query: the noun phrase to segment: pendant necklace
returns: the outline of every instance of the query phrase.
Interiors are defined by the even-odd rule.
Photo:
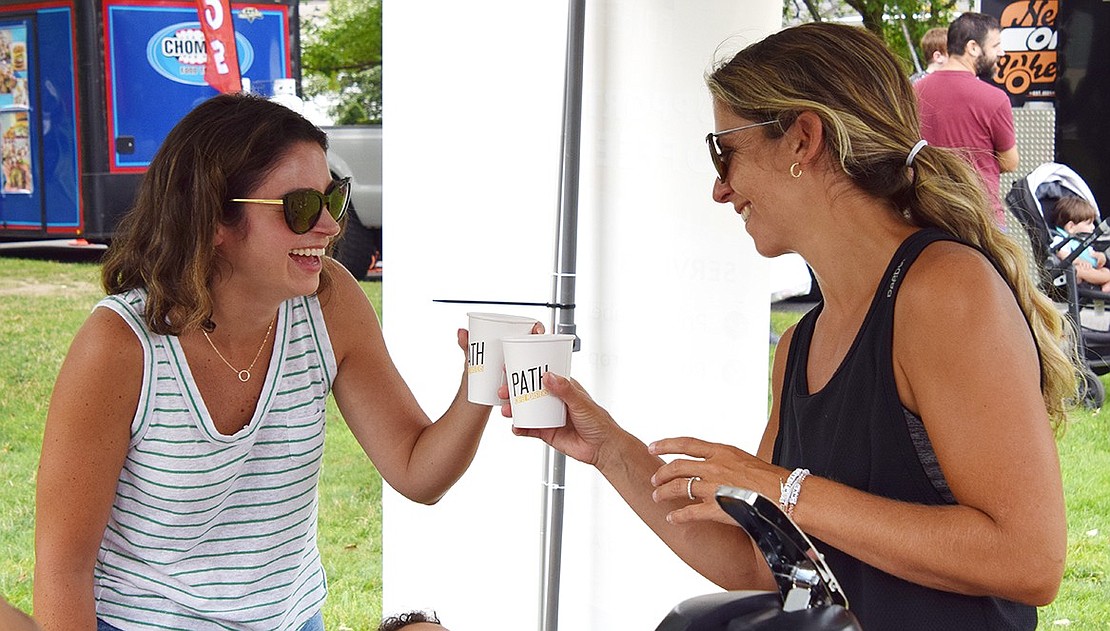
[[[209,326],[202,326],[202,332],[212,348],[217,355],[237,376],[240,381],[244,383],[248,382],[251,377],[251,372],[262,351],[265,346],[271,332],[276,321],[276,313],[268,328],[260,346],[248,368],[240,370],[236,369],[220,352],[212,341],[209,335]],[[207,320],[206,325],[212,321]],[[210,328],[215,328],[213,323]]]

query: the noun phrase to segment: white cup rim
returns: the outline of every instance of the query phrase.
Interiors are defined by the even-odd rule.
[[[502,344],[511,343],[538,343],[553,342],[570,341],[574,340],[576,336],[571,334],[533,334],[535,335],[505,337],[501,338]]]
[[[488,321],[504,323],[534,323],[538,321],[534,318],[506,314],[479,312],[468,312],[467,315],[470,318]]]

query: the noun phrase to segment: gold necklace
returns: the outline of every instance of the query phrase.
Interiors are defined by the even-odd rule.
[[[212,341],[207,330],[202,327],[202,332],[212,348],[217,355],[232,371],[236,373],[238,378],[241,382],[246,383],[251,377],[251,372],[262,351],[265,346],[271,332],[276,321],[276,313],[270,324],[259,348],[254,358],[248,368],[241,370],[236,369],[220,352],[216,347]]]

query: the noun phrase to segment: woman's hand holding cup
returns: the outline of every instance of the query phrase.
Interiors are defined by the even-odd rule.
[[[515,435],[539,438],[561,452],[579,461],[596,466],[602,458],[604,447],[609,439],[619,428],[606,410],[597,404],[577,381],[548,371],[543,376],[544,388],[564,402],[566,406],[567,422],[563,427],[535,429],[513,428]],[[502,415],[511,418],[510,404],[502,404]],[[498,394],[508,397],[508,387],[503,385]]]

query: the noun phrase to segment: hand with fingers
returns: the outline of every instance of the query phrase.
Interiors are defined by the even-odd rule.
[[[516,435],[539,438],[564,454],[587,464],[597,465],[602,451],[609,437],[620,429],[608,412],[594,401],[582,386],[575,380],[549,372],[542,376],[543,387],[551,394],[563,400],[567,408],[567,424],[561,428],[533,429],[512,428]],[[503,404],[502,409],[503,416],[511,418],[510,404]],[[504,399],[508,398],[507,386],[502,385],[498,395]]]
[[[468,350],[469,336],[469,331],[464,328],[459,328],[457,331],[457,336],[458,344],[465,354]]]
[[[677,455],[681,457],[661,466],[652,477],[652,483],[656,487],[652,497],[657,502],[689,501],[686,505],[669,513],[666,520],[678,524],[700,521],[711,521],[734,526],[738,524],[718,506],[715,498],[717,487],[724,485],[750,489],[772,498],[778,497],[780,479],[789,472],[768,463],[734,446],[710,442],[688,437],[667,438],[651,443],[648,447],[650,453],[657,456]]]
[[[469,330],[460,327],[457,331],[458,346],[463,350],[464,356],[464,385],[468,377],[469,371],[465,369],[469,366],[468,356],[469,358]],[[543,324],[537,321],[532,327],[531,334],[538,335],[545,333],[545,328]],[[507,388],[504,395],[502,399],[506,398],[507,394]],[[503,374],[504,368],[501,368]]]

